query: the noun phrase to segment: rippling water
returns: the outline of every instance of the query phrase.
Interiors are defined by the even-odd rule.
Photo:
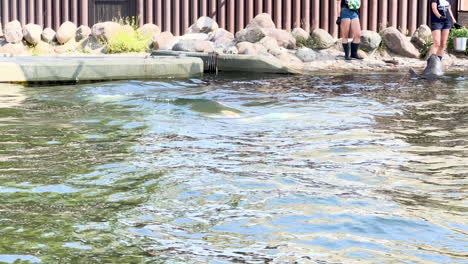
[[[26,87],[0,84],[0,263],[360,263],[468,263],[467,187],[468,163],[468,76],[455,76],[433,81],[410,80],[401,75],[346,76],[308,77],[274,76],[222,76],[188,80],[119,82],[49,87]]]

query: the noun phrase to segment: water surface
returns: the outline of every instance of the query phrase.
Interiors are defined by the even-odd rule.
[[[468,162],[468,76],[455,76],[433,81],[420,81],[393,74],[365,76],[208,76],[203,79],[119,82],[47,87],[24,87],[17,85],[0,84],[0,263],[412,263],[468,263],[467,188]]]

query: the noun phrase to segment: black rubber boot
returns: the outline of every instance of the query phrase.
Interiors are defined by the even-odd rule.
[[[351,60],[350,55],[350,47],[349,43],[342,43],[343,48],[345,55],[345,60]]]
[[[351,43],[351,58],[361,60],[364,59],[358,55],[359,43]]]
[[[443,57],[444,56],[438,56],[438,57],[442,62]]]

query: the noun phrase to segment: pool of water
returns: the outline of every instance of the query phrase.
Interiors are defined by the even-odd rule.
[[[468,76],[452,76],[434,81],[412,80],[402,75],[285,76],[207,76],[202,79],[115,82],[66,86],[28,87],[0,84],[0,263],[369,263],[468,263],[467,187],[468,163]]]

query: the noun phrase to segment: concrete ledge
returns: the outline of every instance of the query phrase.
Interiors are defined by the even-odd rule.
[[[217,61],[218,69],[219,71],[232,72],[246,72],[269,73],[292,74],[297,74],[302,73],[298,70],[287,66],[278,59],[273,57],[248,55],[220,54]],[[158,50],[151,53],[152,56],[175,56],[196,57],[203,60],[205,70],[208,69],[208,63],[209,53],[185,52],[164,50],[160,51]]]
[[[122,80],[133,79],[176,78],[197,77],[203,75],[203,61],[198,58],[194,58],[186,57],[182,58],[168,57],[119,57],[115,56],[109,57],[14,57],[4,58],[0,57],[0,82],[62,82],[95,81]]]

